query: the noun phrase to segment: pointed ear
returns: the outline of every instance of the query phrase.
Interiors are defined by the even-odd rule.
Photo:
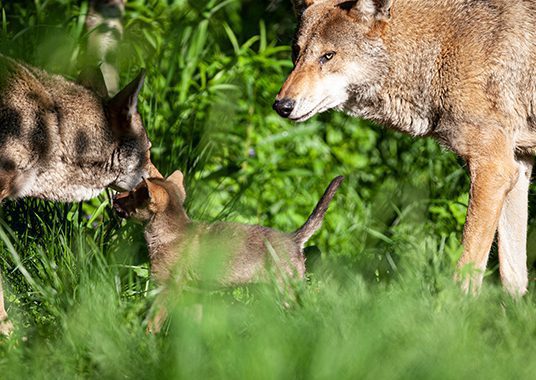
[[[305,9],[313,4],[315,0],[293,0],[293,5],[295,14],[298,19],[300,19]]]
[[[144,82],[145,76],[145,71],[146,70],[142,69],[139,75],[108,102],[108,106],[110,110],[119,114],[125,116],[129,119],[137,112],[138,96],[142,88]]]
[[[78,82],[83,86],[93,91],[102,98],[108,98],[108,91],[101,68],[99,67],[91,67],[85,66],[81,71],[78,78]]]
[[[338,8],[339,7],[350,12],[350,13],[360,17],[371,20],[386,20],[390,19],[390,13],[392,2],[392,0],[355,0],[353,1],[345,1],[338,4]]]
[[[159,185],[150,179],[144,180],[147,187],[150,207],[151,205],[154,212],[163,210],[166,206],[169,200],[169,196],[166,190],[163,186]]]
[[[176,170],[176,171],[169,176],[168,175],[167,181],[171,182],[177,186],[179,190],[179,195],[181,199],[182,203],[183,201],[183,204],[186,198],[186,192],[184,186],[184,177],[182,172],[178,170]]]

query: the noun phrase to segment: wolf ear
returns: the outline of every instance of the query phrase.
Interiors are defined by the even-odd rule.
[[[78,78],[78,82],[83,86],[93,91],[102,98],[108,98],[108,91],[101,68],[99,67],[93,67],[85,66],[81,71]]]
[[[392,0],[357,0],[352,1],[345,1],[338,4],[339,8],[349,11],[351,14],[357,11],[357,15],[361,17],[365,17],[366,19],[387,20],[390,18],[390,13],[392,2]]]
[[[182,172],[178,170],[175,171],[175,172],[170,175],[166,180],[171,182],[177,186],[179,190],[179,195],[181,199],[182,202],[184,202],[186,198],[186,192],[184,186],[184,182],[183,184],[184,177]]]
[[[305,9],[313,4],[315,0],[292,0],[295,14],[298,19],[300,19]]]
[[[137,112],[138,96],[142,88],[144,82],[145,76],[145,71],[146,70],[142,69],[139,75],[116,95],[111,99],[109,100],[108,105],[110,109],[120,114],[125,116],[129,119]]]

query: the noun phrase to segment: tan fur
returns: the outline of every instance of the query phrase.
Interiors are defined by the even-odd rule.
[[[267,279],[267,269],[271,267],[277,268],[276,274],[302,278],[305,272],[305,259],[303,253],[303,245],[320,227],[328,205],[342,181],[342,176],[334,179],[306,223],[294,233],[285,233],[260,226],[221,222],[209,224],[191,221],[186,214],[183,205],[186,195],[182,181],[183,177],[181,172],[177,171],[166,180],[160,179],[145,179],[137,188],[130,192],[117,195],[114,201],[114,208],[122,217],[130,217],[146,222],[145,234],[151,262],[151,271],[158,284],[164,285],[169,281],[174,270],[179,271],[175,277],[183,278],[189,275],[198,277],[197,271],[208,264],[217,265],[216,272],[210,275],[211,279],[225,285],[250,283]],[[164,317],[159,313],[149,328],[155,328]],[[272,257],[269,252],[271,247],[278,257]]]
[[[0,55],[0,202],[6,198],[36,197],[44,199],[69,202],[86,200],[96,196],[109,186],[124,190],[131,190],[143,177],[160,175],[150,160],[150,143],[136,108],[138,95],[143,81],[143,73],[112,99],[103,98],[99,93],[57,75],[53,75]],[[0,321],[8,317],[1,301],[0,306]],[[96,88],[105,88],[103,84],[95,83]],[[0,333],[8,330],[0,326]],[[0,287],[0,300],[4,298]]]
[[[527,291],[528,282],[528,278],[526,258],[526,242],[527,230],[528,210],[526,206],[528,203],[528,190],[530,182],[530,174],[532,170],[534,159],[531,157],[521,157],[516,160],[518,165],[519,175],[514,187],[508,194],[505,200],[498,226],[498,237],[500,261],[500,272],[503,283],[510,293],[515,294],[522,294]]]
[[[471,195],[464,235],[464,253],[459,263],[459,268],[469,265],[476,269],[477,274],[459,276],[466,290],[470,286],[476,291],[480,287],[489,252],[502,214],[500,245],[501,272],[507,289],[514,294],[522,294],[526,291],[525,218],[526,197],[521,194],[527,191],[526,180],[518,186],[520,175],[530,177],[531,165],[524,166],[522,175],[519,162],[536,151],[536,0],[437,0],[368,0],[350,1],[318,0],[309,5],[299,2],[301,18],[295,46],[295,67],[279,93],[274,108],[282,115],[300,122],[328,109],[335,108],[357,117],[366,118],[416,136],[432,136],[464,158],[468,163],[471,175]],[[519,221],[507,216],[515,212],[523,216]],[[335,53],[330,60],[324,59],[329,52]],[[515,197],[505,206],[504,201]],[[509,195],[514,188],[516,195]]]

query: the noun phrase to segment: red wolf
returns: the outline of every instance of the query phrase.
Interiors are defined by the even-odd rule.
[[[480,289],[494,235],[498,232],[500,271],[503,284],[510,293],[520,296],[526,292],[528,284],[526,249],[528,188],[536,149],[536,0],[438,0],[296,0],[294,4],[300,22],[293,49],[294,68],[277,97],[273,108],[282,116],[297,121],[304,121],[317,114],[333,108],[354,116],[369,119],[415,136],[432,136],[467,161],[471,180],[470,199],[463,239],[464,251],[459,263],[456,277],[465,291]]]
[[[344,178],[339,176],[332,181],[310,216],[302,227],[292,233],[285,233],[261,226],[221,222],[209,224],[190,220],[183,207],[186,196],[182,172],[176,171],[166,179],[152,178],[145,180],[132,191],[119,194],[114,198],[114,207],[120,216],[133,218],[146,223],[145,236],[149,251],[152,275],[159,284],[165,286],[171,278],[171,274],[175,268],[182,273],[196,270],[186,263],[197,262],[198,257],[205,252],[214,253],[214,248],[226,255],[222,263],[224,272],[216,280],[225,285],[250,283],[259,280],[266,280],[266,266],[273,261],[280,271],[290,276],[304,277],[305,270],[304,245],[321,226],[325,214],[332,199]],[[147,327],[154,332],[158,331],[164,315],[160,313]],[[278,256],[271,259],[268,244],[273,248],[272,254]]]

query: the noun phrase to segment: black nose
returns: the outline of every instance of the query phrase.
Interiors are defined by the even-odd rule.
[[[285,118],[288,118],[292,112],[295,106],[295,101],[291,99],[287,98],[284,98],[280,100],[276,100],[274,104],[273,105],[273,109],[281,116]]]

